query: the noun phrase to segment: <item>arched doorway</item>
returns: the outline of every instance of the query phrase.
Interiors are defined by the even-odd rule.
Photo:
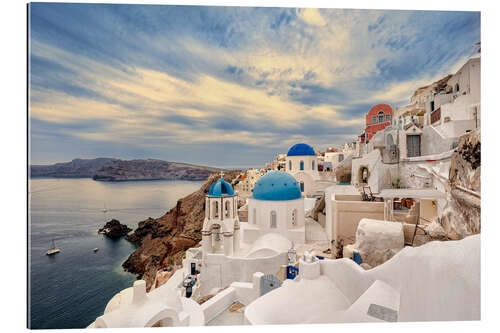
[[[369,174],[369,170],[367,166],[360,166],[358,173],[358,181],[360,185],[367,185],[368,183]]]

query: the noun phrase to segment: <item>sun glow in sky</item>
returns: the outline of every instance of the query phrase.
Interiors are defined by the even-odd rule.
[[[364,114],[376,103],[387,103],[396,106],[405,104],[414,90],[457,70],[475,50],[474,43],[480,41],[480,12],[356,10],[145,5],[65,4],[32,3],[29,12],[30,107],[31,159],[32,164],[65,161],[78,157],[152,158],[226,167],[259,166],[298,142],[305,142],[323,150],[329,146],[338,146],[360,134],[364,127]]]

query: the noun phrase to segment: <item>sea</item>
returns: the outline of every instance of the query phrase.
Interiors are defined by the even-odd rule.
[[[136,277],[124,271],[121,265],[135,249],[134,245],[124,239],[112,240],[97,233],[97,229],[113,218],[135,230],[139,222],[150,217],[160,217],[176,205],[177,200],[199,189],[202,181],[169,181],[163,180],[147,181],[101,182],[87,178],[75,179],[33,178],[29,181],[28,260],[28,326],[35,329],[52,329],[85,328],[102,314],[108,301],[118,292],[131,286]],[[51,256],[45,254],[51,246],[52,239],[61,252]],[[94,247],[100,250],[94,252]]]

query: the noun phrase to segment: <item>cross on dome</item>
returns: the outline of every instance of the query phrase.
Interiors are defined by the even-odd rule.
[[[224,174],[223,170],[221,170],[220,173],[220,178],[223,178]]]

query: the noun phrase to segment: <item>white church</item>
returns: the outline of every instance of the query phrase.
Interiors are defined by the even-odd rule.
[[[313,194],[314,183],[320,179],[318,171],[318,164],[316,152],[314,150],[310,145],[303,143],[297,143],[288,150],[286,160],[286,171],[298,181],[301,192],[306,196]]]
[[[220,179],[212,185],[206,197],[205,208],[205,218],[202,231],[202,247],[201,276],[202,294],[216,288],[220,288],[235,281],[250,281],[254,272],[259,271],[268,274],[276,274],[281,267],[287,263],[288,251],[293,248],[294,244],[302,244],[306,243],[304,208],[304,200],[298,181],[288,173],[280,171],[270,171],[260,178],[255,185],[253,194],[248,200],[249,218],[248,222],[240,222],[237,215],[238,196],[229,183],[224,180],[222,174]]]
[[[221,173],[221,178],[210,187],[209,192],[206,197],[205,208],[205,217],[202,232],[202,245],[204,259],[207,254],[216,253],[223,253],[227,256],[231,256],[239,251],[239,238],[240,228],[238,218],[238,198],[231,185],[224,180]]]

